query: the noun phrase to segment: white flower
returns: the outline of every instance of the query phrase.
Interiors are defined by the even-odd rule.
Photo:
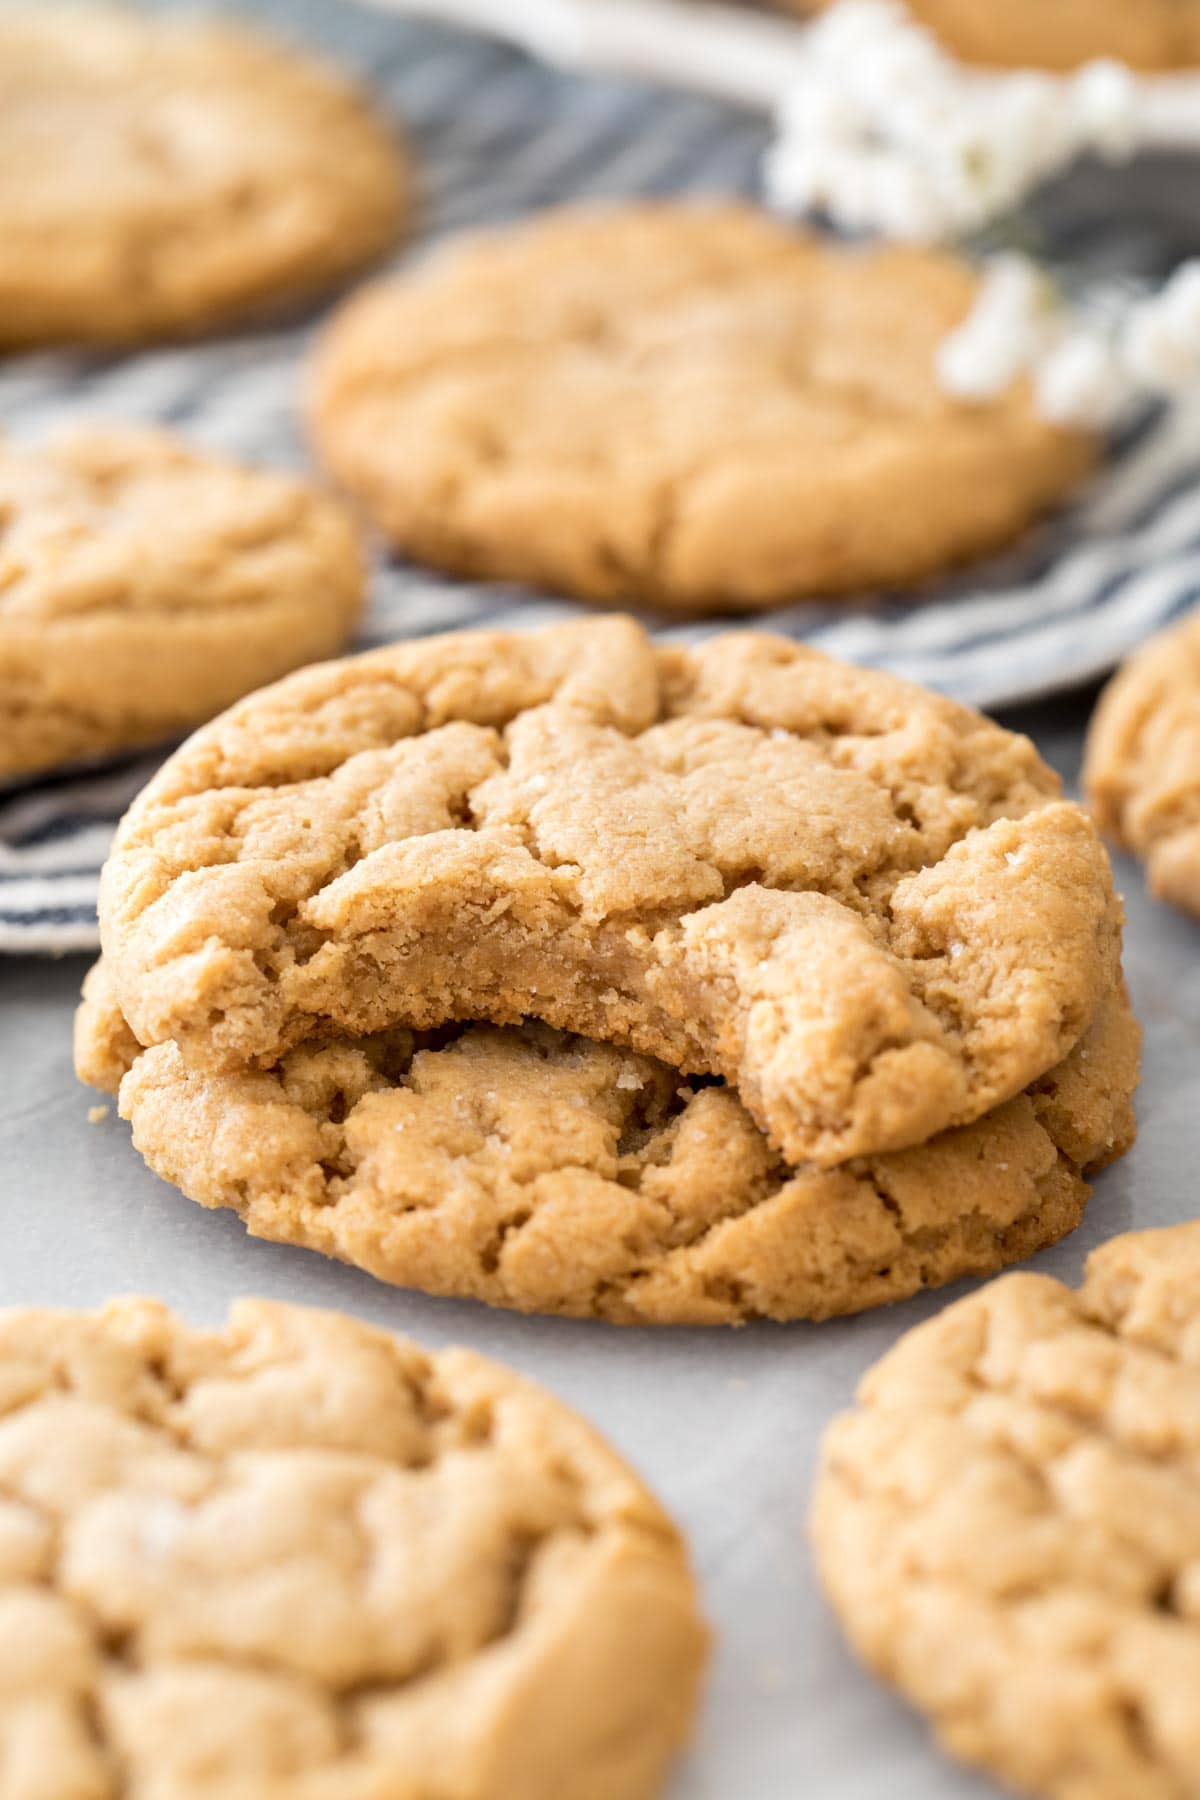
[[[1112,62],[1098,62],[1062,78],[1036,72],[996,73],[959,65],[893,0],[842,0],[807,31],[789,90],[776,111],[777,138],[764,163],[768,197],[785,211],[824,211],[840,225],[923,242],[970,233],[1020,204],[1029,192],[1089,150],[1111,159],[1128,158],[1158,129],[1144,103],[1144,86],[1128,70]]]
[[[1045,348],[1054,327],[1055,301],[1049,281],[1033,263],[1022,257],[1011,255],[996,258],[989,266],[976,304],[965,323],[941,344],[937,359],[937,372],[943,388],[961,398],[978,401],[1001,394],[1030,367]]]
[[[1123,336],[1125,361],[1133,377],[1152,392],[1171,393],[1200,378],[1200,262],[1190,262],[1176,272],[1161,293],[1134,310],[1125,326]]]
[[[935,366],[944,389],[965,401],[980,401],[1001,394],[1019,378],[1029,376],[1040,412],[1055,423],[1102,430],[1119,423],[1147,400],[1173,398],[1200,379],[1200,261],[1182,265],[1161,293],[1140,299],[1131,297],[1104,321],[1071,308],[1038,268],[1020,257],[996,258],[986,270],[974,308],[966,320],[940,347]]]
[[[1099,331],[1080,328],[1065,333],[1060,342],[1048,350],[1035,369],[1035,395],[1040,412],[1055,424],[1103,430],[1115,423],[1136,399],[1136,392],[1123,367],[1117,342]]]
[[[1111,160],[1126,160],[1136,153],[1138,146],[1139,89],[1137,79],[1127,66],[1110,60],[1099,60],[1084,67],[1073,79],[1072,93],[1078,124],[1077,134],[1081,142]]]

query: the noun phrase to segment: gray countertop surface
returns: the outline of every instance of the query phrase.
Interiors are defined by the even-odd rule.
[[[0,961],[0,1179],[6,1204],[0,1283],[2,1303],[89,1307],[119,1293],[155,1293],[196,1322],[217,1322],[234,1296],[252,1293],[347,1310],[435,1345],[463,1341],[534,1376],[591,1417],[657,1490],[689,1534],[718,1643],[699,1737],[671,1789],[672,1800],[908,1800],[959,1800],[994,1790],[940,1758],[917,1720],[855,1667],[818,1592],[806,1546],[805,1517],[819,1435],[828,1418],[849,1402],[858,1376],[905,1330],[946,1303],[941,1294],[855,1320],[816,1327],[756,1327],[733,1333],[623,1331],[599,1325],[523,1318],[393,1290],[314,1255],[250,1241],[233,1215],[205,1213],[145,1170],[115,1112],[99,1125],[87,1122],[95,1097],[76,1085],[71,1069],[70,1017],[85,961]],[[1134,1001],[1147,1032],[1138,1145],[1130,1157],[1100,1177],[1085,1223],[1072,1239],[1038,1259],[1039,1268],[1075,1282],[1088,1250],[1117,1231],[1183,1220],[1195,1214],[1194,1173],[1200,1150],[1200,928],[1146,899],[1137,867],[1121,862],[1117,871],[1128,905],[1127,965]],[[1070,783],[1077,771],[1088,701],[1076,697],[1005,720],[1029,731]]]

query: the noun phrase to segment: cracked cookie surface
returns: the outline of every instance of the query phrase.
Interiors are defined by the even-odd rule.
[[[686,610],[752,608],[801,596],[917,582],[1009,542],[1082,480],[1095,446],[1040,419],[1023,389],[982,406],[958,403],[937,385],[934,350],[970,309],[976,289],[968,265],[926,251],[839,249],[742,206],[653,205],[564,213],[461,244],[416,271],[375,285],[346,304],[317,350],[311,411],[316,446],[331,470],[407,555],[466,575],[519,580],[599,601],[627,600]]]
[[[817,1559],[832,1603],[861,1657],[932,1720],[945,1747],[1021,1791],[1058,1800],[1182,1800],[1200,1791],[1200,1314],[1200,1224],[1116,1238],[1093,1254],[1079,1292],[1030,1274],[1005,1277],[910,1333],[865,1379],[856,1410],[835,1423],[825,1441],[812,1522]]]
[[[825,1163],[922,1142],[1009,1099],[1067,1055],[1118,978],[1121,922],[1106,855],[1083,811],[1056,799],[1057,781],[1029,744],[970,711],[892,678],[838,664],[788,641],[743,632],[691,649],[656,648],[631,620],[616,618],[531,633],[454,633],[304,672],[234,708],[172,756],[125,816],[101,881],[102,938],[120,1009],[143,1045],[175,1040],[193,1065],[268,1067],[304,1039],[483,1019],[507,1025],[528,1017],[730,1081],[773,1144],[792,1160]]]
[[[1109,58],[1149,71],[1188,67],[1200,63],[1200,7],[1195,0],[1012,0],[1000,7],[992,0],[905,0],[907,10],[921,23],[934,30],[947,48],[965,60],[1002,66],[1070,70],[1096,58]],[[833,0],[780,0],[794,11],[813,12],[833,4]]]
[[[343,648],[362,603],[366,573],[353,528],[338,506],[302,481],[192,452],[167,433],[116,427],[82,430],[42,449],[0,442],[0,776],[11,776],[178,734],[266,681]]]
[[[23,6],[0,10],[0,344],[12,347],[59,341],[116,342],[209,328],[240,314],[308,295],[375,259],[396,237],[407,208],[408,179],[401,149],[354,86],[320,63],[229,25],[157,19],[107,6]]]
[[[837,1170],[791,1169],[771,1150],[731,1089],[686,1082],[659,1062],[546,1028],[468,1026],[423,1046],[408,1033],[303,1045],[270,1071],[214,1073],[189,1069],[171,1043],[142,1052],[119,1015],[102,964],[89,977],[76,1028],[80,1078],[115,1093],[149,1167],[205,1206],[233,1208],[253,1235],[315,1249],[395,1283],[514,1308],[637,1323],[706,1325],[839,1316],[1017,1262],[1074,1229],[1089,1195],[1086,1176],[1131,1146],[1140,1035],[1121,992],[1110,996],[1067,1061],[992,1114],[915,1149],[850,1163]]]
[[[1200,615],[1194,615],[1152,639],[1134,654],[1103,694],[1089,730],[1084,776],[1085,791],[1105,833],[1145,862],[1151,890],[1160,897],[1200,917]]]
[[[12,1800],[652,1800],[691,1719],[706,1643],[684,1549],[670,1522],[634,1476],[583,1422],[544,1392],[464,1349],[434,1354],[347,1317],[259,1301],[237,1302],[223,1330],[191,1330],[154,1301],[117,1301],[96,1315],[31,1311],[0,1316],[0,1788]]]

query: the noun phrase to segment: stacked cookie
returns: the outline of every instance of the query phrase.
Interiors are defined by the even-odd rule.
[[[939,697],[767,636],[734,633],[693,651],[656,647],[632,621],[615,618],[521,634],[460,634],[392,648],[297,675],[233,709],[172,757],[126,816],[102,881],[103,959],[80,1015],[77,1056],[85,1079],[115,1089],[149,1163],[203,1204],[234,1207],[254,1233],[309,1245],[397,1282],[528,1309],[667,1323],[829,1316],[1011,1262],[1073,1227],[1087,1198],[1086,1174],[1128,1147],[1138,1039],[1120,985],[1120,912],[1097,834],[1026,741]]]

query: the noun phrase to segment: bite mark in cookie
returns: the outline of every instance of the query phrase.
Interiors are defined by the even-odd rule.
[[[833,1171],[789,1167],[770,1147],[729,1088],[686,1082],[659,1062],[539,1026],[454,1028],[423,1044],[410,1033],[301,1045],[268,1071],[204,1072],[187,1066],[174,1044],[142,1051],[116,1008],[102,964],[89,977],[75,1032],[80,1077],[114,1093],[149,1166],[202,1205],[234,1209],[252,1234],[336,1255],[387,1281],[519,1309],[638,1323],[707,1325],[839,1316],[1021,1260],[1075,1228],[1089,1194],[1087,1176],[1131,1145],[1140,1035],[1122,993],[1111,994],[1067,1061],[985,1118],[910,1150],[855,1161]]]
[[[526,1016],[730,1081],[771,1141],[790,1160],[826,1163],[912,1144],[999,1106],[1067,1055],[1118,978],[1120,918],[1105,854],[1081,809],[1056,800],[1056,781],[1028,744],[965,709],[876,673],[848,669],[784,640],[736,634],[693,651],[656,649],[631,621],[618,619],[527,634],[460,634],[391,649],[300,676],[236,708],[172,757],[125,817],[101,884],[103,939],[122,1013],[143,1045],[174,1039],[194,1064],[267,1066],[306,1038],[475,1019],[514,1024]]]

